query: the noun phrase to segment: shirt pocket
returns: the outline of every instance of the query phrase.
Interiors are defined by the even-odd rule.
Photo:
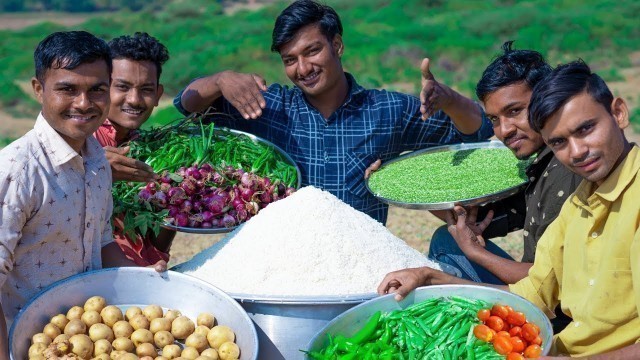
[[[632,272],[630,269],[630,260],[628,256],[623,258],[616,258],[614,263],[605,270],[602,277],[596,280],[601,283],[601,293],[596,295],[591,314],[600,322],[617,326],[636,316],[637,310],[633,287]]]
[[[361,198],[367,195],[368,191],[365,185],[365,181],[364,177],[365,171],[370,165],[378,159],[378,156],[374,154],[368,154],[360,152],[355,152],[349,151],[346,155],[346,163],[345,168],[346,172],[345,185],[348,191]]]

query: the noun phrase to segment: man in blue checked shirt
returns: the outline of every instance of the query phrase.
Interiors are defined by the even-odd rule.
[[[364,179],[365,169],[378,159],[385,161],[396,157],[402,152],[437,145],[484,140],[493,135],[492,125],[486,118],[480,106],[446,86],[437,82],[429,70],[429,59],[422,62],[422,91],[419,99],[413,96],[382,90],[370,90],[362,88],[351,74],[344,72],[341,61],[344,50],[341,21],[334,9],[311,0],[298,0],[286,8],[276,19],[271,50],[280,54],[286,74],[296,87],[291,88],[276,83],[268,87],[260,75],[225,71],[195,80],[176,96],[174,104],[185,115],[195,112],[203,112],[212,106],[218,112],[230,114],[235,120],[216,119],[216,124],[256,134],[280,146],[291,156],[301,169],[303,185],[312,185],[330,192],[356,209],[366,213],[382,223],[386,222],[388,207],[379,201],[366,190]]]

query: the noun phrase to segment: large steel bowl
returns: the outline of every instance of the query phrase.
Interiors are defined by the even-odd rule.
[[[11,360],[26,360],[32,335],[39,333],[54,315],[67,312],[70,307],[83,304],[91,296],[103,296],[109,304],[117,305],[123,309],[133,306],[143,307],[150,304],[156,304],[166,309],[177,309],[190,318],[195,319],[199,313],[207,311],[213,313],[217,320],[218,324],[230,326],[236,334],[236,341],[241,351],[241,359],[258,359],[258,339],[256,330],[248,315],[234,299],[217,288],[197,278],[171,271],[159,273],[151,269],[130,267],[132,268],[112,268],[83,273],[56,282],[33,298],[16,316],[9,333],[9,347]]]
[[[542,341],[543,355],[547,355],[550,351],[553,334],[550,321],[543,312],[530,302],[519,296],[506,291],[477,285],[442,285],[423,287],[419,288],[409,294],[406,298],[399,302],[394,299],[394,294],[385,295],[363,303],[345,312],[330,322],[320,331],[316,334],[306,347],[307,351],[318,351],[328,345],[328,334],[341,334],[348,337],[354,335],[376,311],[386,312],[403,309],[413,304],[432,298],[452,296],[458,296],[486,301],[491,304],[498,303],[508,305],[525,314],[528,321],[532,322],[540,327]]]
[[[481,206],[513,195],[523,190],[528,183],[528,179],[519,184],[493,193],[471,198],[463,199],[457,199],[445,202],[421,203],[412,203],[399,201],[381,196],[375,193],[369,186],[369,178],[365,182],[366,189],[382,202],[402,208],[428,210],[435,210],[452,209],[455,205],[468,206]],[[390,164],[409,158],[431,153],[477,149],[501,149],[506,147],[503,143],[497,140],[489,141],[438,146],[415,151],[400,156],[385,163],[382,167],[388,166]]]

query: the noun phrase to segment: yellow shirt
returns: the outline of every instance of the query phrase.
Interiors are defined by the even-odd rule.
[[[640,169],[640,150],[635,144],[625,159],[611,174],[602,185],[592,190],[595,183],[583,181],[563,206],[558,217],[547,229],[538,243],[534,264],[526,278],[510,286],[511,291],[531,301],[552,317],[554,307],[561,301],[562,311],[574,320],[565,329],[555,336],[553,353],[583,356],[607,352],[637,343],[640,338],[640,319],[638,315],[640,303],[640,180],[637,175]]]

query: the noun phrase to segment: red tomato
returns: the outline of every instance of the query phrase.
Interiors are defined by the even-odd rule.
[[[510,341],[513,347],[513,351],[518,353],[522,353],[525,350],[526,346],[525,342],[519,337],[515,336],[514,337],[510,337]]]
[[[509,339],[510,338],[500,336],[493,339],[493,345],[496,352],[502,355],[506,355],[512,352],[513,348],[513,347]]]
[[[509,338],[512,336],[509,333],[509,332],[503,330],[498,332],[497,331],[496,337],[501,336],[503,336]]]
[[[504,323],[503,319],[497,316],[492,315],[489,318],[486,322],[486,325],[497,332],[502,331],[504,327]]]
[[[525,360],[524,356],[519,353],[515,352],[512,352],[508,354],[506,360]]]
[[[539,335],[539,330],[530,323],[527,323],[522,326],[522,336],[525,340],[529,342],[533,342],[535,338]]]
[[[507,322],[512,325],[517,326],[523,326],[526,322],[526,318],[523,312],[515,312],[515,311],[508,314],[507,318]]]
[[[509,334],[512,336],[521,336],[522,330],[523,329],[519,326],[514,326],[509,330]]]
[[[538,335],[532,342],[531,340],[531,344],[540,345],[542,344],[542,340],[540,336]]]
[[[473,332],[476,338],[486,342],[490,342],[494,339],[494,335],[493,333],[489,327],[483,324],[480,324],[475,326]]]
[[[491,315],[500,317],[501,319],[506,320],[509,313],[509,311],[505,306],[496,304],[492,307],[491,311]]]
[[[534,359],[540,357],[542,350],[539,345],[532,344],[534,345],[529,345],[525,350],[523,354],[524,354],[525,358]]]
[[[482,309],[478,311],[477,316],[480,321],[484,322],[489,318],[491,314],[489,309]]]
[[[505,305],[505,307],[508,311],[509,314],[513,312],[514,312],[513,308],[508,305]]]

